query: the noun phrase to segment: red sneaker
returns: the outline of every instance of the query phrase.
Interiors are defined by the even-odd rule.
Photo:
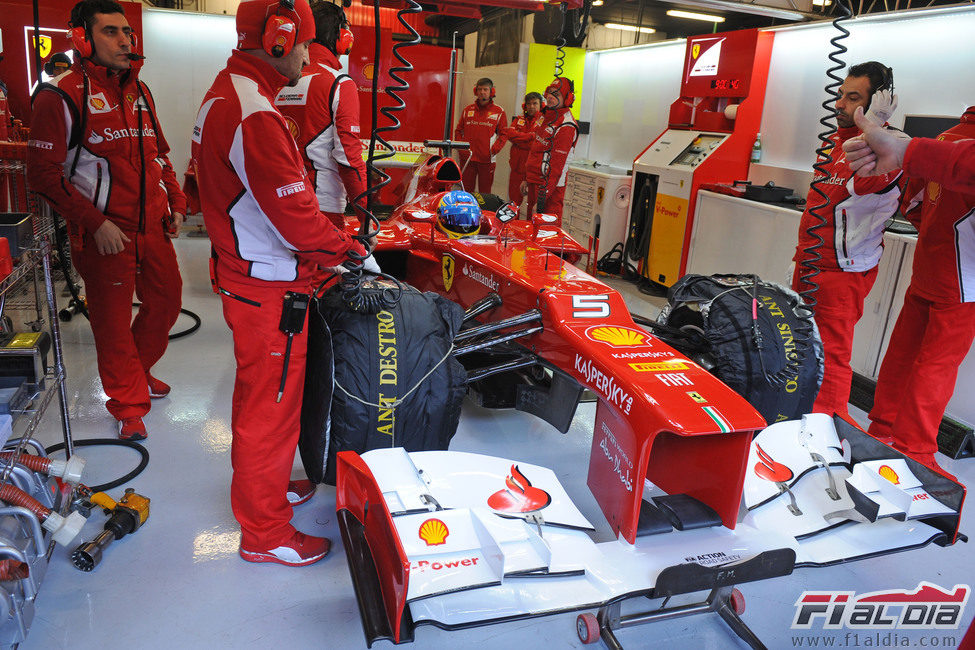
[[[330,539],[310,536],[296,530],[291,539],[281,546],[264,552],[250,551],[240,547],[239,554],[244,560],[257,563],[266,562],[272,562],[290,566],[305,566],[316,562],[325,557],[330,548]]]
[[[118,422],[118,437],[123,440],[138,441],[146,439],[148,436],[147,429],[141,417],[128,417]]]
[[[169,385],[147,373],[146,375],[148,383],[150,398],[155,399],[166,397],[170,392],[171,388]]]
[[[289,481],[286,495],[289,502],[292,506],[299,505],[308,501],[314,496],[317,486],[308,479]]]

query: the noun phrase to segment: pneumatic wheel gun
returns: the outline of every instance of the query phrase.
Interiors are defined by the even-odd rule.
[[[110,515],[104,526],[104,530],[94,540],[80,545],[71,555],[72,562],[79,570],[91,571],[101,560],[104,549],[113,542],[139,529],[148,520],[150,499],[135,493],[132,488],[127,488],[123,497],[117,502],[103,492],[94,493],[90,498],[91,504],[103,507]]]

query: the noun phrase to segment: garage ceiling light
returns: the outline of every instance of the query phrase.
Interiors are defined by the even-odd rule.
[[[655,33],[655,29],[647,27],[640,27],[629,25],[614,23],[605,23],[605,28],[649,34]]]
[[[729,11],[778,18],[795,21],[801,21],[813,18],[813,14],[805,14],[799,11],[792,11],[779,8],[741,2],[735,2],[727,0],[659,0],[665,3],[696,7],[712,11]],[[816,16],[817,20],[822,16]]]
[[[597,7],[599,6],[603,6],[604,4],[604,0],[593,0],[592,5]]]
[[[708,14],[689,12],[678,10],[669,10],[665,13],[670,17],[683,18],[718,23],[726,21],[724,17]]]

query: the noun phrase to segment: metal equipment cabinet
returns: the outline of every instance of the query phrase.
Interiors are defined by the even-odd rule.
[[[11,273],[0,281],[0,317],[4,309],[36,311],[36,319],[27,324],[35,331],[45,330],[50,334],[52,359],[35,383],[28,385],[32,391],[23,408],[11,412],[17,437],[8,439],[13,430],[0,430],[0,440],[5,452],[14,452],[11,458],[0,459],[0,484],[14,485],[53,511],[65,513],[70,497],[70,489],[40,473],[31,471],[14,460],[22,451],[44,456],[44,447],[32,438],[54,397],[58,396],[65,449],[68,456],[73,453],[58,314],[52,275],[54,219],[46,205],[38,209],[35,199],[28,197],[25,191],[24,161],[25,143],[4,143],[0,152],[0,178],[7,188],[5,208],[33,214],[31,235],[23,243],[23,250]],[[0,647],[14,646],[25,639],[34,615],[34,602],[54,546],[50,533],[43,530],[37,517],[25,507],[0,503],[0,560],[11,560],[27,565],[26,577],[5,579],[0,575]]]
[[[625,242],[627,228],[631,178],[624,169],[606,166],[597,170],[589,166],[583,167],[570,163],[567,173],[563,213],[563,226],[567,233],[584,246],[588,246],[590,236],[595,236],[597,224],[599,228],[599,255],[606,254],[615,244]]]

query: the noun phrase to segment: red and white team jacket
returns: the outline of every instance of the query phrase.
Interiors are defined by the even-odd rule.
[[[358,89],[356,83],[346,75],[337,80],[341,67],[336,56],[321,44],[312,43],[309,49],[311,64],[305,68],[302,78],[296,86],[282,88],[275,100],[275,105],[285,118],[299,149],[304,155],[306,169],[313,182],[320,209],[325,212],[342,213],[346,206],[346,195],[350,202],[366,190],[366,167],[362,155],[362,144],[360,138]]]
[[[567,170],[566,162],[578,138],[578,127],[568,106],[553,110],[545,108],[541,111],[542,123],[533,132],[533,138],[526,164],[526,179],[529,184],[543,185],[546,190],[564,186],[566,182]]]
[[[482,107],[475,102],[464,108],[454,134],[454,140],[469,142],[470,146],[471,161],[481,163],[494,163],[496,154],[504,147],[506,139],[502,134],[507,125],[507,118],[503,109],[490,100]]]
[[[841,145],[848,139],[861,133],[857,127],[839,128],[832,137],[833,145],[831,155],[835,158],[826,168],[829,174],[825,178],[817,172],[815,177],[827,179],[816,186],[829,197],[829,206],[816,211],[827,220],[825,225],[815,231],[826,243],[818,250],[822,257],[816,266],[825,271],[863,272],[874,268],[879,262],[883,248],[883,233],[886,222],[895,214],[901,194],[898,184],[901,170],[878,176],[857,177],[850,169]],[[797,251],[794,260],[801,262],[810,258],[804,251],[817,242],[807,230],[820,222],[809,212],[824,203],[823,198],[811,189],[807,197],[808,202],[800,221]]]
[[[304,164],[283,116],[273,106],[274,97],[288,81],[268,64],[242,51],[234,51],[202,101],[192,136],[192,148],[204,217],[217,256],[216,273],[219,281],[261,285],[268,281],[305,286],[318,265],[335,266],[344,261],[350,248],[364,254],[361,246],[333,225],[319,210],[317,199],[305,173]]]
[[[975,139],[956,140],[952,142],[922,138],[913,138],[905,151],[904,166],[904,174],[911,177],[920,177],[941,183],[947,188],[958,192],[975,193]]]
[[[509,157],[509,167],[524,176],[525,166],[534,136],[534,130],[542,124],[544,114],[540,111],[531,118],[524,114],[516,116],[512,119],[510,126],[506,128],[503,135],[511,142],[511,149]]]
[[[941,160],[935,157],[930,159],[920,158],[911,163],[912,176],[904,188],[904,214],[919,228],[918,241],[915,250],[911,283],[914,291],[924,298],[941,303],[975,302],[975,187],[970,187],[968,192],[953,191],[933,179],[942,174],[944,167]],[[975,138],[975,105],[967,109],[961,119],[961,123],[937,137],[939,141],[950,142]],[[975,185],[973,177],[969,172],[968,181],[969,186]],[[967,165],[973,166],[970,157]]]
[[[172,212],[186,213],[186,202],[168,157],[169,146],[159,128],[154,102],[148,88],[137,79],[140,62],[133,62],[132,70],[116,73],[85,59],[74,63],[68,71],[41,87],[34,97],[28,153],[28,173],[31,189],[45,197],[69,223],[93,233],[107,218],[123,230],[145,232],[147,228],[162,227],[162,219]],[[140,209],[141,180],[145,174],[145,210]]]

